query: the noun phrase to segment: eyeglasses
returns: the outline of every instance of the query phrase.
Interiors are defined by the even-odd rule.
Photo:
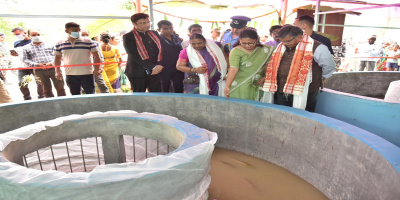
[[[274,34],[278,34],[280,32],[278,31],[273,31],[270,33]]]
[[[280,40],[283,44],[287,44],[293,41],[296,37],[293,37],[292,39],[288,41],[284,41]]]
[[[252,43],[241,43],[242,46],[252,46],[256,44],[256,42]]]

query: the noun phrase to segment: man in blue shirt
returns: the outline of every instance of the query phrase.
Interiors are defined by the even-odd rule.
[[[226,53],[229,53],[232,49],[233,43],[234,45],[237,41],[239,37],[239,33],[243,30],[247,28],[247,24],[250,20],[251,22],[251,18],[244,16],[232,16],[231,18],[232,20],[230,24],[230,25],[232,29],[230,30],[225,31],[225,33],[223,34],[221,42],[223,46]]]

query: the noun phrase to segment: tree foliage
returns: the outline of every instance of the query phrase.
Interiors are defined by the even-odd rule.
[[[24,27],[24,26],[23,22],[16,23],[12,23],[8,18],[0,18],[0,32],[5,34],[6,36],[6,43],[11,47],[13,47],[14,37],[13,33],[10,31],[14,28],[20,26],[20,27]]]

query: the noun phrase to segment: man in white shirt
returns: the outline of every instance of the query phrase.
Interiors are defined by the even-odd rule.
[[[376,37],[377,36],[370,36],[372,37],[368,38],[368,44],[366,44],[362,45],[359,49],[360,52],[359,57],[361,57],[360,60],[359,67],[358,65],[357,71],[364,71],[366,67],[367,71],[374,71],[376,61],[378,60],[379,54],[381,50],[379,49],[381,49],[376,43],[375,45]]]

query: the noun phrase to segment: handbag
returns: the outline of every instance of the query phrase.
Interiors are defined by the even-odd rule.
[[[199,82],[199,77],[196,73],[192,73],[187,76],[189,77],[186,77],[183,81],[183,83],[188,84],[199,84],[200,80]]]

